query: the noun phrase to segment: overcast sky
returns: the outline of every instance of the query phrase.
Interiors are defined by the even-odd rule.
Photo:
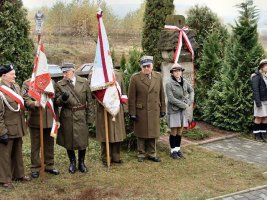
[[[205,5],[207,6],[220,17],[224,19],[226,23],[232,22],[238,15],[238,9],[234,6],[244,1],[242,0],[173,0],[176,7],[176,11],[180,14],[185,14],[185,11],[192,6],[197,4],[201,5]],[[111,6],[117,16],[123,17],[127,12],[132,11],[138,8],[143,1],[144,0],[106,0],[107,4]],[[254,3],[260,11],[260,26],[264,26],[267,27],[267,0],[254,0]],[[25,7],[30,9],[45,6],[51,6],[58,0],[22,0]],[[60,0],[67,3],[72,0]]]

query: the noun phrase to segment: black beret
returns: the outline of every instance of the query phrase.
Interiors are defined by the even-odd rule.
[[[13,70],[14,68],[12,64],[2,64],[4,65],[0,65],[0,76],[2,76],[2,75],[7,73]]]

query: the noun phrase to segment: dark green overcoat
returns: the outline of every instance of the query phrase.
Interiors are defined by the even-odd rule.
[[[66,80],[62,80],[57,82],[55,89],[56,93],[56,102],[57,106],[61,107],[59,118],[60,123],[60,127],[58,133],[57,144],[64,147],[69,150],[81,150],[85,149],[88,145],[88,141],[89,133],[88,128],[89,118],[89,114],[91,110],[88,105],[91,100],[91,94],[89,86],[89,83],[87,79],[76,76],[76,82],[73,90],[71,89],[72,85]],[[70,95],[66,102],[62,100],[62,92],[66,92]],[[83,109],[74,109],[84,105],[86,107]]]

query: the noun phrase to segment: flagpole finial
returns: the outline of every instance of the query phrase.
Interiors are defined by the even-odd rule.
[[[36,32],[39,36],[41,34],[44,20],[44,15],[39,9],[35,15],[36,28]]]
[[[98,9],[100,9],[100,6],[102,2],[102,0],[97,0]]]

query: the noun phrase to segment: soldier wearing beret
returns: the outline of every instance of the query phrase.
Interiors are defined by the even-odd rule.
[[[15,82],[16,77],[14,67],[10,64],[6,64],[4,65],[0,65],[0,75],[1,79],[0,84],[0,155],[0,183],[2,187],[10,189],[14,187],[11,180],[28,181],[31,179],[25,175],[22,155],[22,138],[26,133],[26,125],[24,115],[24,102],[21,93],[20,88]]]
[[[28,95],[30,79],[24,81],[22,88],[23,97],[25,102],[25,106],[28,110],[28,126],[30,131],[31,145],[31,174],[32,178],[38,178],[41,165],[40,160],[40,119],[39,108],[40,104],[35,100]],[[44,147],[44,156],[45,170],[46,172],[54,175],[58,175],[59,171],[54,168],[54,138],[50,136],[51,131],[53,122],[53,117],[51,112],[46,105],[46,107],[43,111],[43,125]]]
[[[78,150],[78,167],[79,171],[83,173],[87,172],[87,168],[84,163],[86,151],[88,145],[89,133],[88,128],[90,111],[89,106],[89,101],[91,101],[91,94],[88,80],[75,75],[74,65],[71,63],[66,63],[61,67],[63,74],[63,80],[57,82],[55,89],[56,91],[56,104],[61,107],[59,119],[61,125],[58,132],[57,143],[58,144],[66,149],[70,162],[69,168],[69,172],[73,174],[76,170],[76,161],[75,150]]]
[[[129,88],[129,111],[130,119],[134,121],[134,132],[137,137],[138,159],[139,162],[143,162],[146,157],[150,160],[155,162],[159,162],[162,160],[157,156],[156,149],[156,140],[159,136],[160,132],[160,117],[164,117],[166,111],[165,98],[163,86],[163,82],[161,74],[153,71],[153,56],[143,56],[140,61],[141,67],[141,71],[135,74],[131,78]]]

